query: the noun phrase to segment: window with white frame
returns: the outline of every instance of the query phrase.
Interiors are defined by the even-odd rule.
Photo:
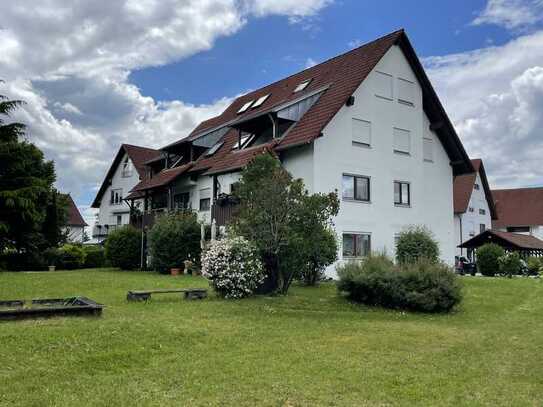
[[[411,142],[410,130],[408,130],[397,128],[393,128],[393,134],[394,144],[393,149],[395,153],[404,154],[410,154]]]
[[[110,200],[110,204],[113,205],[117,205],[122,204],[122,199],[123,201],[122,194],[122,189],[113,189],[112,191],[111,189]]]
[[[415,97],[415,83],[406,79],[398,78],[397,80],[398,102],[410,105],[414,105]]]
[[[200,189],[199,196],[199,210],[202,211],[206,211],[210,210],[211,198],[211,188],[202,188],[204,189]]]
[[[342,250],[343,258],[356,258],[367,257],[371,252],[371,235],[368,233],[343,233],[342,238]]]
[[[342,179],[342,198],[346,200],[353,200],[357,201],[370,202],[370,178],[366,176],[360,176],[347,174],[343,174]]]
[[[434,160],[434,145],[433,140],[430,138],[424,138],[423,141],[423,160],[427,162],[433,162]]]
[[[474,208],[473,207],[469,207],[468,210],[471,214],[472,213],[474,212]]]
[[[369,147],[371,144],[371,123],[365,120],[354,118],[352,120],[352,140],[353,144],[365,146]]]
[[[375,71],[374,77],[375,81],[375,92],[376,96],[387,99],[392,100],[393,98],[393,79],[392,75],[383,72]]]
[[[482,233],[486,231],[486,225],[484,224],[480,224],[480,233]]]
[[[394,201],[395,205],[410,206],[410,184],[407,182],[398,181],[394,181]]]

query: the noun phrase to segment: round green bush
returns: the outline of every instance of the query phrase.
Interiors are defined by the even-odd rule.
[[[498,259],[504,255],[505,253],[502,247],[496,244],[492,243],[484,244],[484,245],[477,249],[476,256],[477,269],[482,275],[487,276],[495,276],[499,271],[500,265]]]
[[[81,245],[66,244],[61,247],[58,250],[57,268],[70,270],[82,268],[84,264],[86,257],[86,253]]]
[[[105,266],[105,258],[104,249],[99,246],[83,246],[86,253],[86,257],[83,268],[100,268]]]
[[[112,266],[127,270],[131,270],[139,268],[141,264],[141,232],[132,226],[128,225],[117,229],[109,234],[105,242],[105,256]]]
[[[448,312],[460,302],[462,298],[461,286],[455,274],[447,265],[423,258],[414,263],[405,264],[401,266],[396,266],[384,255],[376,255],[358,263],[348,263],[338,268],[338,290],[346,294],[351,300],[370,305],[424,312]]]
[[[164,215],[159,217],[150,231],[148,235],[149,241],[149,252],[151,256],[153,268],[162,273],[167,273],[170,268],[174,268],[183,267],[184,261],[189,260],[193,262],[199,262],[201,249],[200,243],[201,237],[201,227],[194,212],[186,211]]]
[[[499,270],[500,274],[511,278],[512,276],[521,274],[522,265],[520,256],[518,252],[510,252],[506,253],[498,259],[499,265]]]
[[[415,263],[420,259],[424,258],[437,263],[439,256],[439,246],[432,234],[427,228],[419,226],[413,226],[400,233],[396,245],[396,259],[399,264],[404,264]]]
[[[529,257],[526,263],[527,267],[527,271],[529,275],[536,276],[543,272],[543,259],[536,257]]]

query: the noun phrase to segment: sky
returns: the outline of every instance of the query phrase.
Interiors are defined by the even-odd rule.
[[[71,194],[89,224],[93,224],[94,211],[90,205],[121,142],[157,148],[184,137],[201,121],[221,113],[233,98],[339,54],[400,28],[405,29],[469,155],[483,158],[491,185],[496,188],[543,186],[543,0],[378,0],[95,0],[91,2],[84,0],[19,0],[3,4],[0,16],[0,76],[0,94],[28,102],[13,118],[29,125],[27,138],[43,150],[46,158],[56,161],[57,188]]]

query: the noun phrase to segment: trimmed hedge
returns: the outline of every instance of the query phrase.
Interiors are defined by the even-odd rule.
[[[86,257],[83,268],[99,268],[104,267],[106,262],[104,248],[97,246],[83,246],[86,253]]]
[[[477,249],[476,256],[477,269],[482,275],[487,276],[495,276],[499,272],[500,268],[499,258],[505,255],[505,253],[502,247],[496,244],[492,243],[484,244],[484,245]]]
[[[127,270],[131,270],[140,268],[141,260],[141,232],[129,225],[117,229],[109,234],[105,242],[105,256],[112,266]]]
[[[417,262],[399,267],[394,265],[390,259],[381,254],[371,256],[362,262],[358,263],[354,262],[348,263],[338,268],[339,280],[337,284],[339,291],[346,294],[349,299],[369,305],[374,305],[391,308],[433,313],[438,312],[448,312],[460,302],[462,298],[461,286],[457,277],[449,267],[441,263],[437,263],[427,259],[421,259]]]

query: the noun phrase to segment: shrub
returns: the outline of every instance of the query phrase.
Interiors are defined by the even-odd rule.
[[[482,275],[487,276],[495,276],[499,271],[499,263],[498,259],[505,253],[502,247],[496,244],[492,243],[485,244],[477,249],[476,258],[477,268]]]
[[[340,267],[338,271],[339,278],[338,285],[339,291],[346,293],[351,300],[371,305],[425,312],[448,312],[461,301],[461,287],[456,276],[450,268],[444,264],[423,258],[414,263],[396,266],[384,255],[374,255],[360,263],[348,263]]]
[[[39,253],[35,251],[30,251],[26,252],[7,252],[1,255],[0,256],[0,268],[9,271],[24,271],[35,270],[35,271],[47,269],[46,261],[43,253]]]
[[[105,258],[104,249],[99,246],[83,246],[86,253],[86,258],[84,264],[84,268],[99,268],[105,266]]]
[[[201,228],[195,213],[186,211],[187,212],[173,213],[159,217],[149,233],[149,252],[151,256],[154,269],[162,273],[168,272],[170,268],[182,267],[184,261],[189,260],[194,261],[200,258],[200,250]]]
[[[415,263],[420,259],[425,258],[433,262],[437,262],[439,255],[439,247],[431,232],[427,228],[420,226],[413,226],[400,233],[396,246],[396,259],[399,264],[404,264]]]
[[[543,260],[537,257],[529,257],[526,262],[527,267],[527,271],[529,275],[534,275],[536,276],[543,272]]]
[[[202,256],[202,275],[207,278],[217,294],[225,298],[242,298],[252,295],[255,290],[264,280],[264,269],[259,257],[257,249],[245,239],[241,237],[233,237],[213,242],[210,247]]]
[[[110,262],[113,267],[118,267],[122,269],[129,270],[140,268],[141,256],[141,232],[131,226],[128,225],[117,229],[110,233],[105,242],[105,257]]]
[[[69,270],[82,268],[86,258],[86,254],[83,248],[79,245],[70,244],[66,244],[58,249],[57,267],[60,269],[65,269]]]
[[[509,252],[498,258],[499,270],[500,274],[511,278],[512,276],[521,274],[521,267],[522,267],[520,255],[516,252]]]

